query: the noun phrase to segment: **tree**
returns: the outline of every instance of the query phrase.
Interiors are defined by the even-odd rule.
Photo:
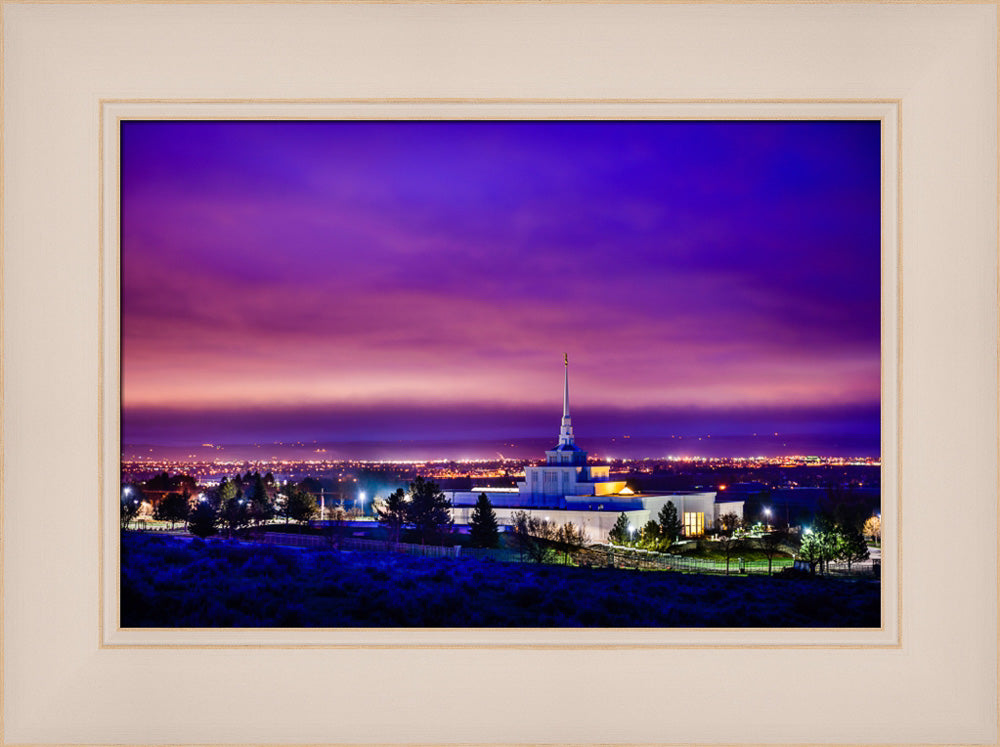
[[[803,536],[798,555],[799,559],[809,563],[809,573],[816,573],[816,566],[819,565],[821,571],[826,574],[826,564],[833,560],[847,555],[848,535],[836,526],[831,526],[829,522],[817,518],[817,524],[826,528],[818,530],[808,528]],[[869,548],[865,547],[866,553]]]
[[[864,537],[860,531],[842,531],[840,533],[840,540],[837,544],[837,559],[847,562],[849,572],[851,568],[852,563],[865,560],[869,557],[869,551]]]
[[[411,498],[408,508],[408,523],[413,525],[421,539],[421,544],[425,544],[430,540],[439,541],[442,535],[450,530],[453,522],[450,511],[451,503],[435,483],[418,476],[410,485],[410,494]]]
[[[318,509],[317,503],[314,497],[296,485],[289,485],[286,489],[286,496],[285,513],[287,517],[302,523],[306,523],[314,516]]]
[[[567,522],[557,530],[556,540],[564,554],[564,558],[568,561],[570,554],[575,552],[585,546],[587,541],[586,535],[582,527],[577,527],[571,522]]]
[[[140,495],[134,486],[126,486],[122,491],[120,502],[120,529],[127,530],[130,524],[138,514],[141,506],[141,500]]]
[[[731,558],[742,545],[742,538],[734,534],[723,533],[720,537],[718,541],[721,548],[725,556],[726,562],[726,575],[729,575],[730,565]]]
[[[499,531],[497,517],[486,493],[481,493],[471,514],[469,524],[472,543],[473,547],[492,548],[497,546],[499,538]]]
[[[408,509],[405,493],[401,487],[394,492],[389,494],[385,500],[375,505],[375,513],[378,522],[387,529],[390,542],[394,545],[398,543],[401,530],[407,521]]]
[[[870,517],[872,512],[870,501],[858,495],[852,487],[845,487],[838,485],[832,485],[827,487],[827,495],[825,501],[821,504],[824,513],[831,514],[837,527],[850,532],[860,532],[865,523],[866,519]]]
[[[184,474],[178,474],[173,477],[174,490],[178,490],[184,494],[191,495],[198,491],[198,486],[197,481],[194,477]]]
[[[509,530],[513,543],[519,552],[520,560],[524,561],[524,556],[529,553],[533,540],[529,530],[529,526],[530,516],[526,511],[520,510],[511,513]]]
[[[661,509],[658,515],[659,523],[662,537],[666,540],[669,546],[676,542],[681,535],[682,531],[682,525],[677,510],[672,501],[668,501]]]
[[[188,530],[191,534],[201,538],[207,537],[215,534],[217,530],[218,512],[215,506],[209,500],[200,500],[189,513],[187,519],[187,526]]]
[[[814,534],[823,535],[824,541],[829,541],[829,537],[824,536],[832,533],[838,528],[838,523],[833,510],[829,505],[825,505],[821,504],[813,519],[812,528]]]
[[[781,531],[774,531],[769,533],[765,533],[760,540],[760,546],[762,551],[766,556],[768,560],[768,575],[772,575],[772,571],[773,559],[778,553],[782,544],[786,541],[787,535]]]
[[[654,520],[650,520],[640,529],[639,542],[640,546],[649,549],[656,550],[660,549],[663,539],[660,529],[660,525]]]
[[[228,480],[225,476],[219,486],[217,492],[217,506],[221,511],[227,503],[235,497],[238,489],[235,483]]]
[[[862,531],[864,535],[871,538],[873,542],[880,542],[881,538],[881,523],[880,516],[872,516],[865,521]]]
[[[587,544],[587,538],[583,528],[568,522],[560,527],[550,520],[540,518],[522,510],[513,513],[510,519],[510,534],[514,545],[518,550],[523,561],[526,555],[529,560],[539,563],[551,562],[560,551],[567,562],[570,554],[575,552]]]
[[[798,552],[798,558],[808,563],[810,567],[810,573],[815,574],[816,566],[829,559],[831,549],[833,544],[828,532],[807,530],[804,534]]]
[[[624,545],[628,543],[630,539],[629,522],[626,515],[623,511],[619,516],[614,526],[609,532],[608,538],[611,544]]]
[[[743,521],[741,517],[734,512],[730,512],[719,517],[719,532],[731,536],[744,526]]]
[[[224,505],[222,512],[222,519],[227,525],[229,530],[230,536],[238,529],[249,525],[250,521],[250,512],[248,502],[242,497],[242,492],[238,490],[235,496]]]
[[[328,524],[329,530],[329,538],[331,547],[339,548],[343,537],[347,531],[347,523],[348,519],[347,514],[342,504],[331,507],[327,512],[329,517]]]
[[[170,521],[172,530],[177,521],[183,521],[187,519],[189,511],[189,498],[181,493],[171,492],[166,495],[157,505],[154,516],[161,521]]]
[[[169,492],[175,489],[175,484],[171,479],[169,474],[165,471],[155,475],[147,480],[143,484],[143,488],[152,493],[164,493]]]
[[[274,505],[266,487],[265,482],[258,472],[253,474],[253,486],[249,502],[250,517],[257,526],[274,517]]]
[[[323,491],[322,483],[318,479],[311,477],[307,477],[297,483],[298,487],[312,496],[320,507],[320,519],[326,519],[326,502],[322,499]]]
[[[726,575],[729,575],[730,561],[732,556],[742,545],[742,538],[740,531],[743,525],[742,518],[735,513],[728,513],[720,517],[719,544],[726,558]]]
[[[171,476],[166,472],[162,472],[152,477],[143,484],[144,488],[149,492],[163,494],[170,492],[186,492],[190,494],[197,491],[197,481],[189,475],[179,474]]]
[[[535,562],[542,563],[554,552],[553,545],[557,538],[558,531],[552,523],[530,515],[525,511],[518,511],[511,515],[510,531],[515,544],[519,551],[522,558],[526,555]]]

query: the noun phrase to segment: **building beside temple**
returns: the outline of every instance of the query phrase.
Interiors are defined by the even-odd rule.
[[[525,478],[514,488],[480,487],[467,491],[444,491],[451,501],[455,525],[467,525],[474,506],[480,494],[487,494],[501,524],[509,524],[511,515],[517,511],[525,511],[560,525],[569,522],[583,529],[591,542],[605,542],[619,515],[623,512],[636,530],[655,519],[666,502],[673,502],[681,519],[685,536],[699,536],[714,525],[716,518],[716,491],[645,494],[631,491],[624,480],[611,480],[610,466],[590,463],[587,452],[576,445],[569,405],[568,356],[564,356],[563,414],[556,446],[545,452],[544,464],[525,466]]]

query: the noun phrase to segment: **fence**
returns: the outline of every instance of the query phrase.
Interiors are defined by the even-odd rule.
[[[461,557],[479,560],[490,560],[500,562],[518,562],[526,558],[522,558],[522,554],[516,550],[504,549],[478,548],[462,548]]]
[[[864,561],[853,562],[850,566],[845,562],[829,562],[822,568],[817,564],[816,571],[817,574],[835,576],[861,576],[866,575],[880,577],[881,564],[879,559],[869,559]]]
[[[517,549],[501,548],[476,548],[464,547],[461,551],[461,557],[482,560],[490,560],[498,562],[534,562],[527,551],[523,552]],[[545,565],[580,565],[582,559],[580,555],[572,552],[568,553],[552,548],[545,556]]]
[[[726,560],[698,558],[681,555],[671,555],[611,545],[603,545],[608,557],[608,565],[619,568],[647,570],[669,570],[694,573],[725,574],[727,570]],[[848,576],[878,575],[880,570],[878,559],[852,563],[849,569],[847,563],[828,563],[824,571],[827,575]],[[728,574],[761,575],[768,574],[768,560],[746,560],[734,555],[730,560],[728,566]],[[771,562],[771,572],[777,572],[785,568],[798,567],[801,563],[785,557],[776,558]],[[822,571],[817,567],[817,574]]]
[[[665,565],[667,569],[685,572],[708,573],[720,573],[725,574],[727,570],[727,563],[723,560],[685,557],[681,555],[663,557],[660,562]],[[736,557],[732,557],[728,564],[728,573],[733,574],[747,574],[766,575],[770,572],[774,573],[792,565],[793,561],[788,558],[774,558],[769,565],[768,560],[755,560],[751,561]]]
[[[426,557],[466,558],[502,562],[517,562],[529,559],[516,550],[428,546],[351,537],[332,538],[328,536],[273,532],[251,534],[252,541],[290,547],[332,549],[377,552],[395,552]],[[707,574],[727,574],[727,563],[721,560],[672,555],[612,545],[592,546],[587,554],[587,565],[644,570],[661,570]],[[880,564],[878,559],[852,563],[850,568],[844,563],[828,563],[825,569],[817,568],[815,572],[833,576],[879,576]],[[733,575],[767,575],[769,570],[768,560],[749,561],[735,556],[728,563],[728,574]],[[770,569],[771,573],[802,564],[788,558],[773,558]],[[564,555],[559,553],[551,559],[556,564],[567,562]],[[575,559],[578,563],[584,558]]]
[[[253,541],[269,544],[289,547],[351,550],[366,551],[396,552],[427,557],[460,557],[461,547],[427,546],[403,543],[391,543],[384,541],[350,537],[332,538],[328,536],[273,532],[264,532],[251,535]]]

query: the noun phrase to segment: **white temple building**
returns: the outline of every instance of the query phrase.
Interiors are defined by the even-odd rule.
[[[526,466],[525,471],[525,481],[518,483],[518,494],[522,506],[565,507],[568,501],[573,502],[580,497],[617,495],[627,487],[625,481],[611,481],[609,476],[610,466],[588,465],[587,452],[576,446],[569,408],[568,355],[564,354],[564,378],[563,411],[558,441],[554,448],[546,451],[546,464],[538,466]]]
[[[576,445],[569,406],[568,355],[564,355],[563,411],[557,444],[545,452],[545,464],[525,466],[525,478],[514,488],[479,487],[468,491],[443,491],[451,500],[455,525],[467,525],[474,505],[482,492],[487,495],[501,524],[508,525],[513,512],[522,510],[560,525],[570,522],[584,530],[592,543],[605,542],[619,515],[624,512],[636,531],[651,520],[655,521],[661,508],[669,501],[674,503],[687,536],[699,536],[716,520],[715,491],[662,493],[653,495],[636,493],[628,488],[624,480],[611,480],[609,465],[588,464],[588,453]]]

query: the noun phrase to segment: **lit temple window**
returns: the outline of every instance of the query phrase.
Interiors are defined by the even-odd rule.
[[[704,534],[704,512],[683,512],[683,532],[684,536],[700,536]]]

